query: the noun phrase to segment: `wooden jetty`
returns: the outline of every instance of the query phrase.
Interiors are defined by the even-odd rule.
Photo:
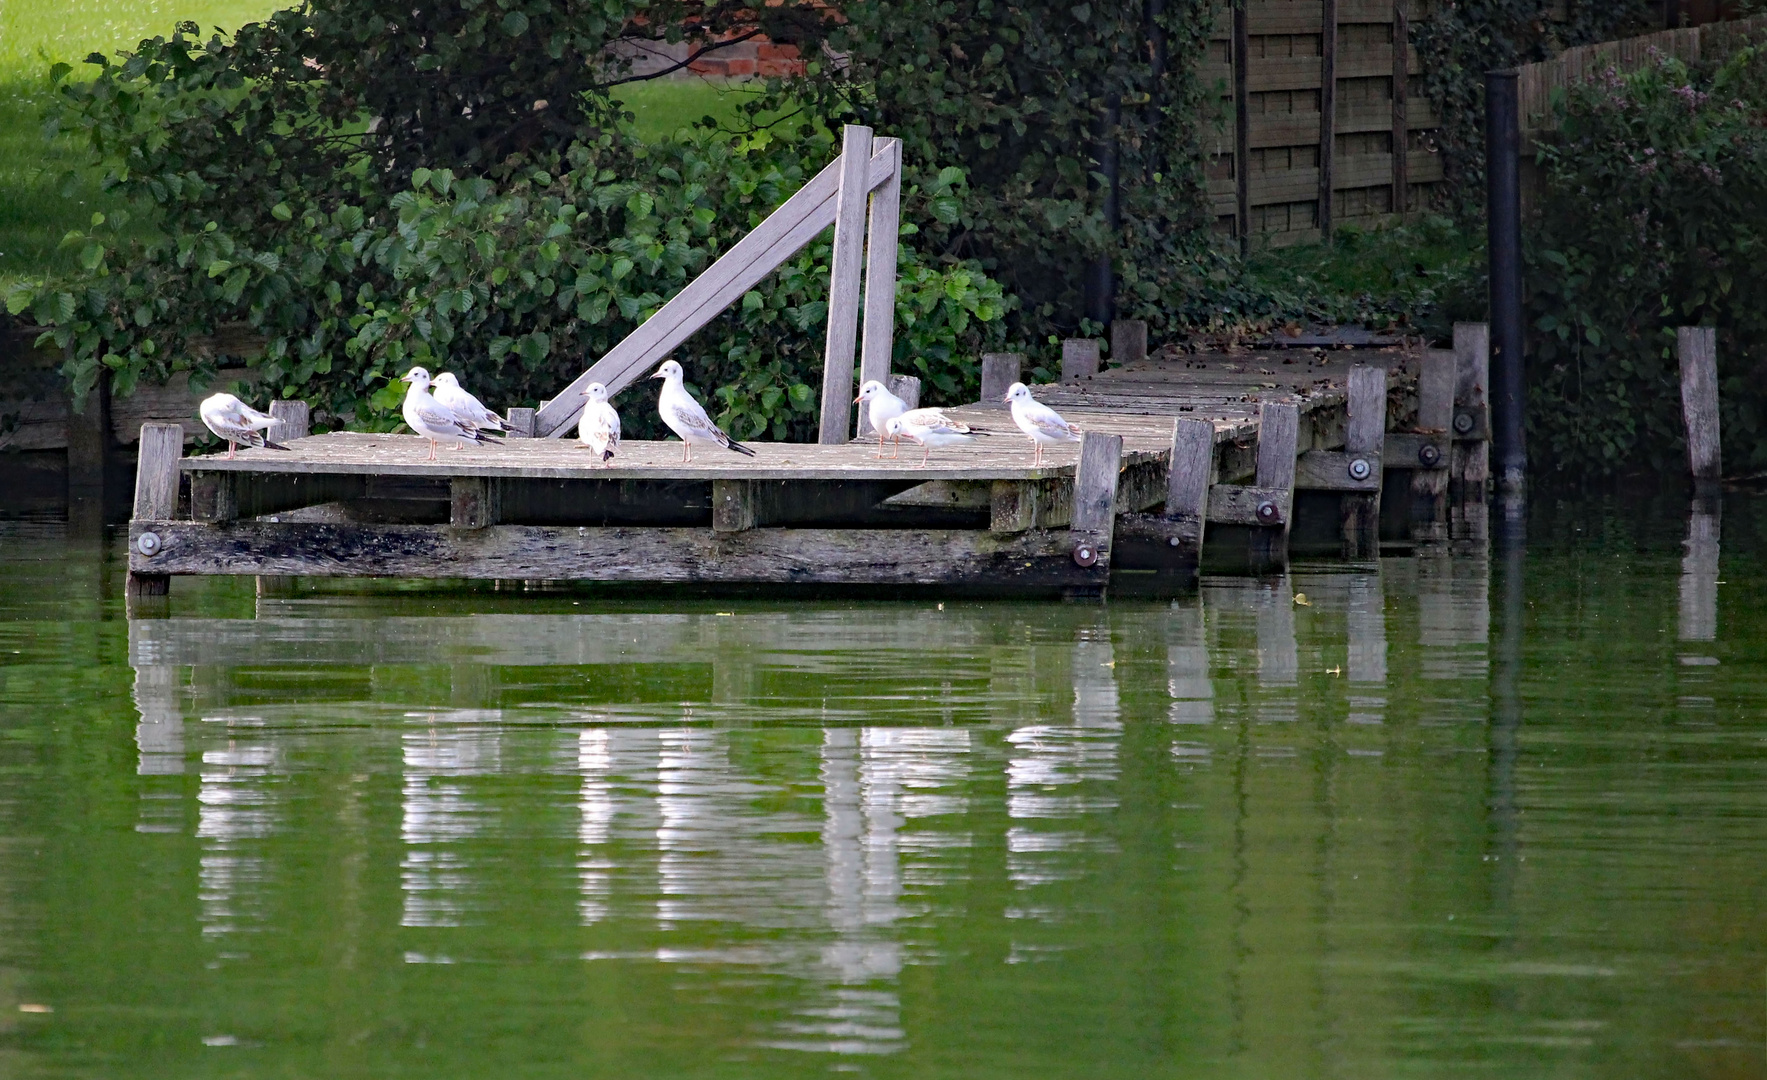
[[[184,459],[180,425],[143,425],[130,542],[131,595],[162,594],[175,575],[356,576],[742,584],[908,585],[1099,595],[1115,577],[1158,587],[1189,587],[1211,531],[1240,537],[1251,565],[1283,565],[1304,498],[1319,494],[1347,556],[1378,553],[1385,491],[1410,540],[1435,543],[1481,531],[1488,465],[1485,401],[1488,332],[1461,327],[1454,352],[1384,348],[1251,351],[1237,354],[1148,353],[1145,323],[1113,324],[1111,367],[1103,369],[1098,341],[1065,342],[1059,382],[1035,391],[1086,432],[1079,446],[1051,449],[1039,467],[1000,399],[1025,365],[1016,353],[982,357],[980,402],[957,411],[974,427],[992,432],[975,445],[939,450],[923,468],[917,447],[882,461],[862,416],[854,442],[854,378],[892,380],[904,398],[918,398],[918,382],[891,376],[901,144],[852,125],[844,131],[842,154],[591,368],[537,410],[510,410],[523,439],[426,458],[430,443],[413,435],[309,434],[306,405],[276,401],[271,438],[294,449]],[[625,442],[609,469],[564,436],[582,409],[581,387],[598,380],[614,395],[648,373],[685,340],[831,226],[834,238],[818,444],[757,444],[754,459],[705,450],[684,465],[678,444]],[[619,403],[628,411],[651,407],[648,393]]]

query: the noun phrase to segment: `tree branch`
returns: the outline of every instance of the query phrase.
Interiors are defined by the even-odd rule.
[[[732,39],[713,43],[693,52],[683,60],[659,71],[643,75],[630,76],[601,84],[598,89],[609,89],[616,86],[639,81],[646,81],[664,76],[689,66],[708,53],[740,43],[761,35],[763,32],[759,27]]]

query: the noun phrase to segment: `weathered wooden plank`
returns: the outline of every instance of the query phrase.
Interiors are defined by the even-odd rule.
[[[932,481],[914,487],[884,499],[884,505],[891,506],[970,510],[990,510],[994,505],[993,484],[975,481]],[[1018,531],[1008,529],[999,531]]]
[[[894,164],[888,179],[872,195],[867,226],[867,245],[864,293],[864,320],[859,378],[861,383],[868,380],[887,381],[893,353],[893,332],[897,287],[897,265],[900,224],[901,158],[900,139],[874,138],[871,147],[873,156],[881,154]],[[861,437],[873,435],[865,411],[860,409],[859,433]]]
[[[176,574],[406,577],[707,583],[912,584],[1003,588],[1096,586],[1099,575],[1074,563],[1072,535],[1062,529],[999,536],[980,530],[753,529],[724,535],[708,529],[592,528],[499,525],[477,531],[420,525],[374,526],[243,521],[217,526],[157,521],[136,523],[131,530],[131,567]],[[151,568],[135,543],[146,531],[154,531],[161,542]]]
[[[980,405],[992,408],[1006,408],[1003,397],[1012,383],[1020,381],[1026,356],[1020,353],[992,353],[981,356],[981,374]]]
[[[1427,432],[1448,432],[1452,426],[1456,381],[1455,355],[1449,350],[1425,350],[1420,359],[1418,382],[1418,429]]]
[[[1216,485],[1210,488],[1207,517],[1209,523],[1277,528],[1285,531],[1288,524],[1292,489],[1231,485]]]
[[[1423,470],[1445,473],[1450,457],[1450,441],[1446,434],[1392,433],[1387,435],[1382,460],[1383,470]]]
[[[601,381],[613,395],[623,389],[772,272],[834,222],[842,160],[838,157],[647,320],[538,411],[535,436],[556,438],[565,435],[583,407],[582,391],[590,382]],[[897,166],[887,154],[881,159],[873,155],[868,181],[873,187],[885,182]]]
[[[1080,459],[1075,476],[1071,527],[1074,531],[1098,534],[1106,544],[1113,526],[1122,462],[1122,436],[1093,431],[1083,434]]]
[[[1347,414],[1342,475],[1348,481],[1367,486],[1349,490],[1340,501],[1343,552],[1346,558],[1364,558],[1378,555],[1379,533],[1379,493],[1383,477],[1382,460],[1387,419],[1387,373],[1384,368],[1359,364],[1350,371],[1347,390]]]
[[[849,442],[852,432],[855,350],[857,339],[868,198],[867,167],[873,137],[870,129],[859,125],[846,125],[843,130],[842,168],[838,190],[831,263],[820,421],[818,442],[827,445]]]
[[[1259,428],[1256,475],[1259,488],[1292,489],[1295,475],[1297,442],[1299,429],[1299,411],[1295,405],[1284,403],[1263,404],[1259,410],[1260,424]]]
[[[533,438],[535,433],[536,409],[521,407],[511,407],[505,413],[509,438]]]
[[[1066,479],[1035,481],[996,481],[989,486],[990,531],[1005,534],[1068,526],[1072,521],[1073,483]]]
[[[498,524],[501,517],[502,481],[496,478],[480,476],[453,477],[449,484],[450,500],[450,526],[461,529],[482,529]]]
[[[139,446],[133,518],[145,520],[166,520],[175,516],[178,499],[183,440],[182,426],[175,424],[151,423],[142,425]]]
[[[713,510],[713,531],[721,533],[738,533],[757,527],[756,496],[753,482],[740,480],[719,480],[713,482],[712,506]]]
[[[1456,371],[1455,407],[1452,425],[1455,437],[1450,464],[1450,487],[1452,496],[1461,502],[1484,502],[1489,474],[1489,451],[1487,411],[1487,390],[1489,382],[1489,325],[1482,323],[1459,323],[1454,325],[1454,347]]]
[[[1110,356],[1114,365],[1144,361],[1148,354],[1148,326],[1145,320],[1118,319],[1111,322]]]
[[[308,404],[304,401],[289,399],[277,399],[270,403],[269,414],[278,421],[265,431],[266,438],[270,441],[286,445],[295,440],[305,438],[310,434],[310,412]]]
[[[1061,382],[1074,382],[1094,376],[1099,372],[1101,357],[1100,343],[1095,339],[1067,339],[1062,342]]]
[[[1209,493],[1214,475],[1215,430],[1212,422],[1181,417],[1174,420],[1164,517],[1183,528],[1182,536],[1199,548],[1203,541],[1209,505]]]
[[[1721,476],[1721,453],[1716,341],[1715,329],[1711,327],[1681,327],[1676,331],[1683,410],[1690,472],[1697,481],[1717,481]]]
[[[1381,488],[1381,471],[1376,467],[1380,459],[1342,451],[1313,450],[1304,452],[1297,457],[1294,486],[1296,490],[1336,491],[1345,493],[1378,494]],[[1359,469],[1354,464],[1358,462],[1363,463]]]
[[[195,472],[191,474],[190,488],[191,520],[211,523],[230,521],[239,516],[237,480],[251,474],[205,472]]]

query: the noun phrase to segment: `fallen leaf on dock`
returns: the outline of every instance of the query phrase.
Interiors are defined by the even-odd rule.
[[[1293,603],[1297,606],[1312,606],[1311,602],[1308,598],[1305,593],[1296,593],[1293,597]]]

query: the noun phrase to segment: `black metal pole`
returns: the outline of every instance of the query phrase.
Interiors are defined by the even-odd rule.
[[[1516,493],[1523,491],[1526,469],[1524,434],[1525,391],[1523,377],[1524,332],[1522,307],[1519,104],[1516,70],[1489,72],[1486,77],[1486,150],[1490,327],[1491,331],[1490,386],[1492,446],[1498,491]]]

